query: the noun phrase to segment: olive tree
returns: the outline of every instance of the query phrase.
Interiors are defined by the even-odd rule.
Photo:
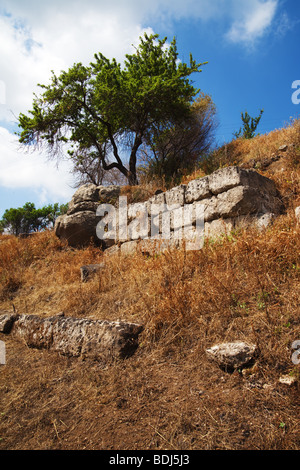
[[[142,145],[153,131],[179,120],[188,118],[191,103],[199,91],[194,87],[190,77],[194,72],[201,72],[201,67],[205,63],[197,63],[190,54],[189,65],[178,59],[178,53],[175,37],[169,45],[166,38],[160,40],[158,35],[150,35],[144,34],[133,54],[127,54],[122,65],[114,59],[108,59],[101,53],[95,54],[93,62],[86,66],[81,63],[74,64],[69,70],[61,72],[58,76],[53,72],[48,85],[39,85],[42,94],[34,96],[32,109],[26,114],[19,114],[19,140],[22,144],[33,145],[45,144],[51,156],[62,156],[61,152],[66,150],[72,160],[75,171],[87,171],[96,168],[99,175],[104,171],[116,169],[125,177],[130,185],[137,185],[137,165],[138,153]]]

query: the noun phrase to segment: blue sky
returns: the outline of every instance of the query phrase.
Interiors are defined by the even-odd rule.
[[[45,204],[57,202],[62,203],[69,201],[75,190],[69,163],[65,161],[57,167],[54,161],[49,161],[41,150],[28,154],[19,146],[15,135],[17,116],[31,108],[33,93],[37,91],[36,83],[47,83],[52,69],[56,72],[68,69],[75,62],[89,63],[93,58],[95,52],[102,52],[109,58],[115,57],[121,62],[127,52],[132,52],[132,44],[136,44],[144,31],[156,33],[171,40],[176,36],[179,56],[182,61],[188,61],[190,51],[198,62],[208,61],[201,73],[193,76],[195,86],[211,96],[217,108],[219,126],[216,132],[216,144],[222,144],[231,140],[234,132],[241,127],[241,112],[248,111],[251,116],[258,116],[260,109],[265,109],[258,131],[264,133],[283,126],[293,118],[300,116],[299,92],[291,86],[296,81],[300,81],[299,49],[300,31],[300,0],[168,0],[113,0],[57,1],[47,2],[43,0],[0,0],[0,218],[9,207],[19,207],[30,201],[40,207]],[[292,103],[292,94],[299,99]]]

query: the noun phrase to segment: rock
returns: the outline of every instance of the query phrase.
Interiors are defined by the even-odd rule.
[[[166,204],[166,202],[165,193],[163,192],[156,194],[146,201],[146,204],[149,215],[151,211],[151,205],[157,205]]]
[[[280,213],[282,210],[282,203],[279,198],[272,196],[269,192],[262,193],[261,189],[241,185],[229,189],[228,191],[220,193],[207,200],[202,201],[205,205],[205,221],[209,221],[220,218],[227,218],[238,217],[242,215],[273,213]]]
[[[99,199],[100,203],[114,204],[119,196],[120,195],[121,187],[117,185],[110,185],[108,186],[98,186],[97,188],[99,196]]]
[[[91,211],[95,213],[99,204],[99,202],[88,201],[84,201],[78,202],[76,205],[72,200],[69,204],[69,209],[68,207],[67,215],[71,215],[80,212],[87,211]]]
[[[69,209],[66,215],[58,217],[55,224],[55,233],[61,240],[66,240],[69,245],[76,247],[86,246],[92,242],[105,250],[117,244],[122,243],[120,252],[128,253],[134,251],[135,241],[162,234],[165,239],[180,237],[183,225],[183,215],[189,219],[188,208],[193,207],[193,213],[192,220],[184,225],[196,225],[196,212],[197,214],[197,227],[205,222],[211,224],[205,227],[211,237],[213,232],[222,233],[222,227],[227,233],[234,228],[238,228],[240,221],[244,223],[247,216],[249,224],[257,224],[259,230],[267,227],[276,216],[284,211],[284,207],[274,182],[253,170],[234,166],[219,169],[210,175],[190,182],[186,185],[182,184],[167,191],[156,194],[145,202],[125,205],[127,213],[117,207],[116,199],[120,192],[120,186],[106,186],[84,185],[76,191],[69,205]],[[116,211],[116,238],[102,240],[103,236],[97,237],[97,225],[103,216],[96,212],[97,206],[102,203],[114,204]],[[137,209],[141,213],[138,220]],[[102,233],[104,223],[101,227]]]
[[[10,333],[12,327],[14,322],[17,317],[17,315],[11,314],[7,312],[5,313],[2,311],[0,311],[0,332],[6,334]]]
[[[112,246],[106,249],[103,254],[105,257],[108,256],[114,255],[116,254],[120,254],[120,249],[119,245],[112,245]]]
[[[209,179],[208,177],[204,177],[199,179],[190,181],[187,185],[186,187],[185,196],[186,203],[192,203],[204,199],[208,198],[212,196],[212,194],[209,188]]]
[[[288,149],[288,145],[286,144],[282,145],[278,148],[278,151],[284,152]]]
[[[80,319],[58,316],[43,318],[36,315],[19,315],[12,327],[11,334],[14,338],[25,341],[29,347],[52,350],[67,356],[71,356],[94,359],[95,360],[106,360],[116,358],[124,358],[132,355],[138,346],[138,337],[144,328],[140,325],[121,321],[112,322],[103,320]]]
[[[275,217],[275,214],[273,213],[264,213],[266,214],[259,215],[255,221],[255,224],[260,231],[262,231],[269,227],[272,223]]]
[[[234,219],[230,218],[224,219],[220,218],[218,219],[213,220],[210,222],[206,222],[205,225],[205,236],[209,238],[214,238],[224,234],[228,235],[235,227],[235,223]]]
[[[245,366],[250,363],[253,359],[255,355],[256,351],[256,345],[241,341],[232,342],[219,344],[205,350],[208,356],[212,360],[216,361],[221,368],[229,371],[241,368]]]
[[[183,206],[185,202],[185,191],[186,185],[182,185],[175,187],[165,192],[165,194],[166,204],[170,206],[170,205],[174,205],[180,204],[178,205]]]
[[[125,255],[129,255],[133,254],[137,252],[138,245],[138,241],[136,240],[131,240],[133,241],[128,241],[121,244],[120,250],[121,254]]]
[[[71,203],[74,205],[84,202],[88,201],[97,202],[99,201],[99,192],[96,185],[87,183],[79,187],[74,194],[72,198]]]
[[[284,375],[279,378],[279,383],[290,386],[296,383],[297,382],[297,378],[294,376],[288,375]]]
[[[81,280],[82,282],[86,282],[91,276],[105,268],[105,263],[98,263],[100,264],[95,264],[85,265],[80,268],[81,276]]]
[[[224,192],[236,186],[243,186],[257,189],[261,193],[267,193],[276,197],[278,193],[274,182],[271,180],[251,169],[245,169],[235,166],[222,168],[209,175],[208,182],[211,193],[216,195]]]
[[[71,247],[82,247],[93,243],[100,246],[100,241],[96,235],[96,226],[99,220],[100,220],[93,211],[83,211],[70,214],[71,215],[63,215],[56,218],[54,230],[57,237],[67,242]]]
[[[68,205],[68,210],[66,214],[58,217],[56,220],[54,230],[56,235],[61,239],[67,241],[68,245],[75,247],[87,246],[91,243],[98,245],[105,245],[104,248],[111,245],[107,242],[103,243],[98,238],[96,234],[96,226],[100,219],[96,214],[97,207],[102,203],[115,203],[120,193],[120,186],[113,185],[109,186],[97,186],[93,184],[85,184],[77,189]]]

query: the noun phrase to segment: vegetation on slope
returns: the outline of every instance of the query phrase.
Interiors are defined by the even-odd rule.
[[[7,364],[0,369],[0,449],[175,449],[182,450],[205,449],[274,449],[299,450],[299,365],[291,361],[291,344],[300,338],[300,258],[300,228],[293,211],[300,203],[300,143],[299,120],[290,126],[250,140],[237,139],[215,152],[195,174],[186,176],[183,182],[222,166],[236,164],[253,167],[275,181],[286,203],[287,213],[277,218],[272,226],[262,232],[252,229],[238,231],[214,241],[208,240],[200,252],[169,251],[159,256],[146,258],[138,254],[127,257],[110,256],[106,258],[106,270],[86,283],[80,281],[80,265],[101,261],[103,254],[93,246],[76,251],[60,242],[51,231],[40,232],[24,240],[4,234],[0,238],[0,309],[49,316],[63,311],[66,316],[85,317],[113,320],[122,319],[143,323],[145,328],[135,355],[124,361],[106,365],[64,357],[48,351],[33,350],[7,336],[1,335],[7,347]],[[238,339],[257,343],[259,355],[253,367],[232,373],[225,372],[206,358],[205,349],[216,343]],[[278,382],[281,375],[290,375],[298,380],[291,387]],[[284,143],[288,149],[277,152]]]

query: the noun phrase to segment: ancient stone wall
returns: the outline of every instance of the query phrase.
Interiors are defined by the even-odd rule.
[[[104,186],[85,185],[77,190],[70,203],[67,214],[58,218],[55,227],[55,233],[59,238],[67,240],[70,245],[75,246],[86,245],[92,241],[112,252],[120,249],[122,253],[131,253],[138,247],[144,251],[150,251],[156,246],[161,248],[181,245],[185,240],[182,222],[186,208],[191,209],[189,222],[192,234],[199,235],[198,226],[199,219],[197,211],[202,219],[201,231],[202,241],[204,237],[214,237],[222,233],[229,232],[244,224],[255,224],[259,227],[265,227],[278,215],[284,210],[282,201],[274,182],[255,171],[234,166],[220,169],[210,175],[190,181],[187,185],[182,184],[167,191],[158,194],[144,202],[122,206],[122,216],[120,210],[120,188],[115,186],[103,187]],[[114,211],[116,233],[107,238],[101,240],[99,228],[103,227],[103,214],[99,212],[99,207],[104,204],[113,205]],[[169,214],[169,236],[165,238],[163,229],[162,214]],[[124,210],[126,210],[127,231],[125,237],[121,217],[124,221]],[[161,208],[155,216],[152,209],[156,207]],[[137,230],[138,224],[143,224],[142,229]],[[119,236],[121,226],[123,236]],[[193,239],[188,237],[189,242]]]

